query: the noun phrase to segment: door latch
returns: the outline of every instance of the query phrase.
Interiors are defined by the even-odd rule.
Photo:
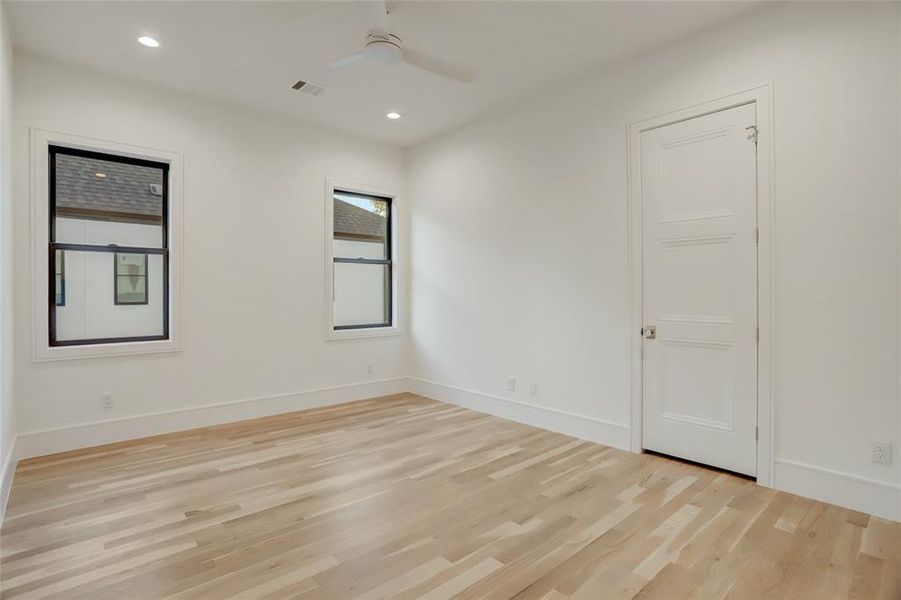
[[[644,339],[651,340],[656,339],[656,327],[652,325],[647,326],[643,326],[641,330],[641,334]]]

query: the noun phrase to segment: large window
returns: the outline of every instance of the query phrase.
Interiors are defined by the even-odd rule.
[[[168,212],[169,163],[53,145],[49,145],[48,199],[49,203],[49,346],[68,346],[160,340],[169,339],[169,293]]]
[[[335,332],[393,327],[394,314],[394,273],[392,239],[392,198],[333,188],[331,201],[332,219],[332,327]]]

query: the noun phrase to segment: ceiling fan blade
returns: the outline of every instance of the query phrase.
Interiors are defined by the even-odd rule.
[[[338,68],[359,62],[367,58],[366,53],[362,50],[337,58],[324,65],[324,68]]]
[[[418,51],[405,49],[403,55],[403,61],[411,65],[439,76],[463,83],[470,83],[475,77],[475,72],[467,68],[454,65]]]

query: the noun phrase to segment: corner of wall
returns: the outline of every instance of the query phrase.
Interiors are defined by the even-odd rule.
[[[12,399],[13,387],[13,317],[12,272],[13,265],[12,248],[12,200],[11,169],[12,82],[12,48],[5,3],[0,2],[0,470],[0,523],[4,514],[15,468],[15,418]]]
[[[897,287],[899,313],[898,332],[896,343],[899,347],[898,352],[899,361],[898,368],[898,417],[896,437],[899,443],[899,451],[901,451],[901,237],[897,241],[898,276]],[[898,63],[896,87],[896,101],[901,105],[901,3],[895,3],[897,18],[897,29],[896,33],[898,48],[897,57]],[[898,231],[901,232],[901,112],[895,112],[898,119],[898,173],[897,189]],[[901,482],[901,460],[897,460],[897,480]],[[900,498],[897,506],[901,506]],[[901,521],[901,515],[897,518]],[[898,512],[901,513],[901,507]]]
[[[0,465],[0,524],[2,524],[10,494],[17,464],[16,438],[14,437],[10,446],[10,449]]]

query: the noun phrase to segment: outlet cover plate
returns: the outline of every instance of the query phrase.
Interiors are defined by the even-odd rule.
[[[878,441],[873,443],[873,455],[872,459],[874,463],[888,465],[892,464],[892,444],[889,442],[882,442]]]

